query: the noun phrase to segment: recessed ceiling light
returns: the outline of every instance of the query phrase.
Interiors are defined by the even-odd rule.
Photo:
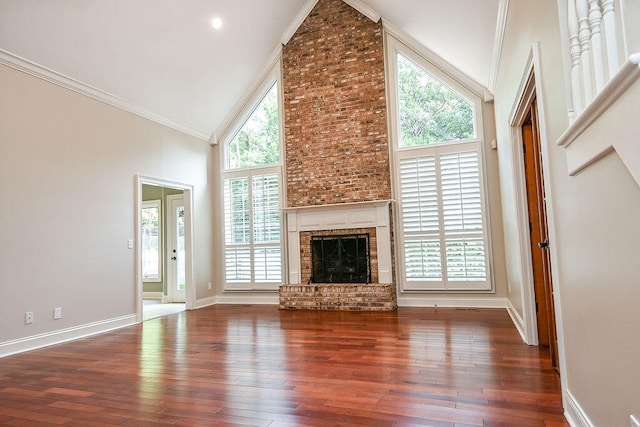
[[[220,29],[222,26],[222,19],[218,17],[214,17],[211,21],[211,24],[214,29]]]

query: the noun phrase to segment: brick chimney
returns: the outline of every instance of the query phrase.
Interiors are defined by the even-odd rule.
[[[288,207],[295,207],[391,199],[382,26],[381,22],[375,23],[341,0],[320,0],[290,40],[283,50],[283,76],[287,195]]]

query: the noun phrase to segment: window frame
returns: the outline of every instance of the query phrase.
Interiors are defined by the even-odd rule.
[[[224,171],[245,170],[266,168],[277,165],[282,164],[282,158],[283,152],[282,148],[281,125],[280,127],[282,110],[280,100],[281,85],[279,79],[270,79],[265,82],[267,83],[260,86],[263,91],[255,91],[261,95],[252,97],[252,103],[248,104],[253,108],[247,108],[245,113],[241,115],[242,120],[238,126],[233,127],[233,132],[224,140],[224,154],[223,158],[224,162]],[[231,152],[230,145],[265,99],[274,86],[276,87],[276,93],[278,108],[279,134],[279,159],[277,163],[273,163],[247,167],[230,167],[231,160],[230,157]]]
[[[478,117],[481,106],[475,101],[475,97],[471,94],[464,90],[447,75],[442,73],[432,64],[412,51],[397,48],[391,58],[394,62],[388,66],[393,69],[393,80],[388,80],[394,83],[392,90],[396,96],[394,98],[395,118],[397,122],[396,146],[399,150],[403,150],[418,147],[432,147],[436,145],[464,143],[474,141],[480,141],[479,134],[479,122]],[[400,129],[400,116],[399,99],[397,87],[397,81],[398,77],[397,68],[397,55],[402,55],[419,68],[422,68],[432,79],[437,81],[468,103],[472,107],[473,121],[473,129],[474,137],[412,146],[401,146]],[[428,68],[423,64],[428,64],[430,68]]]
[[[286,248],[285,244],[284,219],[281,211],[285,205],[284,177],[283,168],[284,160],[283,115],[283,105],[282,82],[280,68],[280,55],[253,91],[242,104],[219,139],[221,147],[220,166],[220,201],[222,208],[221,222],[222,238],[222,263],[221,274],[224,291],[277,291],[280,285],[284,284],[285,278],[285,260]],[[261,282],[255,280],[255,267],[253,255],[256,247],[266,247],[262,244],[255,244],[253,240],[254,232],[253,227],[252,184],[253,177],[263,175],[277,175],[279,192],[278,198],[280,217],[280,238],[279,242],[281,270],[281,278],[279,282]],[[275,83],[277,87],[279,156],[279,161],[275,164],[255,166],[243,168],[230,168],[229,153],[230,144],[261,103]],[[225,187],[226,179],[248,178],[249,193],[250,243],[251,277],[250,281],[227,280],[226,269],[227,248],[236,244],[227,244],[226,237],[226,222]]]
[[[494,285],[490,220],[488,204],[483,117],[482,112],[482,94],[456,77],[458,72],[439,58],[430,52],[424,52],[406,44],[388,32],[385,37],[386,45],[385,51],[387,68],[389,124],[390,150],[392,161],[392,189],[397,208],[395,212],[394,228],[397,244],[395,249],[397,264],[396,278],[400,292],[475,293],[496,293]],[[446,281],[446,263],[442,262],[442,279],[431,281],[411,281],[407,280],[402,202],[402,192],[400,174],[400,163],[403,159],[416,158],[427,155],[437,156],[440,151],[452,152],[465,150],[471,147],[478,152],[478,156],[482,217],[486,275],[486,281]],[[472,105],[473,110],[475,138],[405,147],[401,146],[400,115],[398,89],[397,54],[404,56]],[[444,237],[444,229],[441,221],[439,235]]]

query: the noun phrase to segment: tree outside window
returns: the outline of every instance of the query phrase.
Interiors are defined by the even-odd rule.
[[[274,84],[269,90],[248,119],[229,144],[228,155],[230,169],[235,169],[271,165],[279,163],[279,136],[277,90],[277,84]]]
[[[474,124],[474,114],[472,105],[444,84],[434,78],[423,69],[399,53],[397,57],[398,95],[401,146],[406,147],[468,139],[475,137]]]

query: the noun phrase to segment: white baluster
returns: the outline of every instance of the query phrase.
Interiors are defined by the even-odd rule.
[[[596,92],[597,94],[604,87],[605,81],[604,69],[605,61],[601,38],[601,28],[602,14],[598,0],[588,0],[589,6],[589,21],[591,33],[592,58],[593,58],[595,84]]]
[[[620,64],[618,53],[617,32],[615,19],[615,0],[602,0],[604,31],[606,43],[608,64],[608,75],[611,77],[619,70]]]
[[[585,99],[585,103],[588,105],[593,98],[592,72],[591,61],[590,43],[591,41],[591,33],[588,21],[588,7],[587,0],[577,0],[578,27],[579,39],[581,51],[581,63],[583,82],[583,88]]]
[[[575,0],[567,0],[568,12],[568,25],[570,40],[571,72],[571,81],[575,116],[580,115],[584,108],[582,87],[581,80],[581,72],[580,65],[581,51],[578,33],[578,21]]]

